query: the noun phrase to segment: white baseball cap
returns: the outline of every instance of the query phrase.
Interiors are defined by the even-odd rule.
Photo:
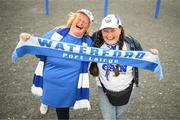
[[[115,14],[112,14],[108,15],[104,18],[103,19],[101,23],[101,27],[98,29],[101,30],[105,28],[118,28],[119,25],[123,26],[122,25],[122,24],[119,16],[113,15]]]
[[[93,23],[94,19],[94,17],[91,11],[90,11],[86,9],[81,9],[76,12],[80,13],[78,12],[83,13],[86,15],[87,15],[90,20],[90,23]]]

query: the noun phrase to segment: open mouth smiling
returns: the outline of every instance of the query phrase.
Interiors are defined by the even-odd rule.
[[[76,28],[80,29],[81,30],[84,28],[82,27],[81,27],[77,25],[76,24]]]

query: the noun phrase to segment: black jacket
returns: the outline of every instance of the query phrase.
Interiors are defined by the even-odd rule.
[[[130,35],[126,35],[124,39],[129,45],[130,46],[130,50],[135,51],[142,51],[143,50],[139,42],[137,41],[139,40],[137,40],[131,36]],[[137,87],[138,87],[139,81],[139,75],[138,68],[137,67],[133,67],[133,71],[134,81]]]
[[[124,39],[129,45],[130,46],[130,50],[135,51],[142,51],[143,50],[139,42],[137,41],[139,40],[137,40],[131,36],[129,35],[125,35]],[[139,80],[139,75],[138,68],[137,67],[133,67],[133,70],[134,82],[138,88]],[[96,39],[97,33],[96,31],[92,36],[93,37],[91,37],[93,41]]]

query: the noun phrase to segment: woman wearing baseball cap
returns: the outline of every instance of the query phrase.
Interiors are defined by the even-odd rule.
[[[58,119],[69,119],[69,108],[73,106],[76,100],[78,79],[80,72],[79,73],[81,66],[81,61],[69,60],[68,60],[64,58],[59,58],[43,56],[37,56],[41,59],[44,58],[43,81],[43,90],[41,98],[41,102],[42,104],[40,108],[41,113],[44,114],[48,111],[48,107],[55,108],[56,108],[57,115]],[[84,40],[88,46],[92,46],[92,40],[87,36],[91,25],[93,21],[94,17],[90,11],[85,9],[82,9],[70,14],[66,25],[63,27],[58,28],[60,29],[55,29],[48,32],[44,35],[42,37],[58,41],[75,44],[80,45],[82,45]],[[25,42],[32,36],[28,33],[21,33],[20,36],[20,40],[21,40]]]
[[[134,83],[138,86],[138,69],[134,67],[130,66],[117,64],[97,63],[91,63],[90,70],[90,74],[92,74],[96,78],[98,89],[100,108],[104,119],[111,120],[118,120],[122,119],[122,113],[126,110],[127,106],[133,95],[136,87],[133,87]],[[121,20],[119,16],[112,14],[110,14],[105,17],[102,21],[100,26],[99,31],[95,32],[92,37],[94,41],[94,46],[100,48],[104,48],[114,50],[134,50],[139,51],[143,50],[139,42],[132,37],[127,35],[125,35]],[[117,99],[112,100],[115,102],[111,102],[108,98],[107,95],[107,91],[110,91],[115,94],[120,94],[118,95],[122,96]],[[150,51],[154,54],[158,54],[158,50],[156,49],[150,49]]]

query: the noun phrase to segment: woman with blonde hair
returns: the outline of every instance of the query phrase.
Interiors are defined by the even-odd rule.
[[[47,106],[49,107],[56,108],[57,115],[58,119],[69,119],[69,108],[73,106],[76,100],[78,79],[80,72],[81,65],[81,61],[72,60],[68,60],[64,58],[59,58],[47,56],[45,56],[44,64],[43,77],[43,90],[41,98],[41,101],[42,105],[40,110],[44,115],[47,111]],[[92,14],[89,10],[83,9],[80,10],[76,11],[75,13],[71,13],[66,26],[62,26],[48,32],[44,35],[42,37],[49,39],[78,45],[82,45],[84,40],[86,42],[88,46],[92,46],[92,42],[88,35],[87,36],[90,26],[94,19]],[[28,33],[21,33],[20,35],[20,39],[24,41],[26,41],[32,36]],[[39,57],[42,58],[42,56]]]

